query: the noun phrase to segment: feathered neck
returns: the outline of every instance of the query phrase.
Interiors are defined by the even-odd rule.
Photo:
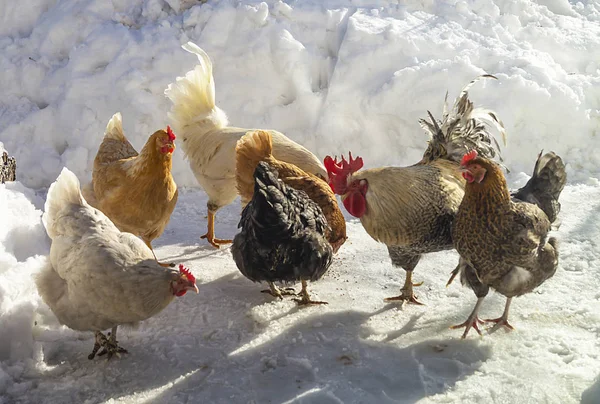
[[[156,175],[158,170],[165,175],[170,175],[172,167],[172,153],[164,153],[159,150],[156,138],[162,134],[158,131],[153,134],[148,140],[135,160],[135,164],[141,164],[144,166],[154,167],[151,174]],[[143,173],[146,170],[142,170]]]
[[[509,206],[511,199],[510,192],[505,178],[501,170],[500,166],[489,161],[478,158],[477,162],[487,170],[484,178],[481,183],[473,182],[466,182],[464,201],[477,203],[480,206]]]

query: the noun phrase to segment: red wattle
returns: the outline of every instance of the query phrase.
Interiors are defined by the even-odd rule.
[[[348,194],[346,198],[342,201],[347,211],[353,216],[359,218],[365,214],[366,210],[366,202],[364,196],[359,192],[353,192]]]

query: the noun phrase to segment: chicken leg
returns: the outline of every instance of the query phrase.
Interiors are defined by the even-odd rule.
[[[421,286],[424,282],[416,283],[416,284],[412,282],[412,277],[413,271],[406,271],[406,279],[404,284],[401,290],[401,295],[383,299],[389,302],[394,301],[398,301],[407,302],[419,305],[425,305],[418,301],[416,296],[415,296],[413,291],[413,287]]]
[[[461,338],[464,339],[467,335],[471,328],[475,329],[481,337],[482,334],[478,326],[479,324],[483,324],[485,322],[478,318],[478,311],[482,302],[483,302],[484,297],[479,297],[475,306],[473,310],[465,322],[458,325],[451,326],[450,329],[458,329],[464,327],[466,328]]]
[[[483,322],[492,322],[496,323],[492,328],[487,331],[491,334],[496,331],[503,326],[507,328],[507,331],[514,330],[514,327],[508,323],[509,309],[512,301],[512,297],[507,298],[505,309],[502,316],[496,319],[487,319]]]
[[[300,293],[301,299],[293,299],[300,305],[322,304],[328,304],[328,302],[322,301],[312,301],[307,290],[307,282],[308,281],[302,280],[302,289]]]
[[[215,238],[214,234],[214,230],[215,214],[217,213],[209,208],[208,213],[208,226],[207,233],[199,238],[206,239],[212,246],[216,248],[220,248],[220,244],[225,244],[232,243],[233,240],[221,239]]]
[[[292,295],[296,296],[297,294],[293,288],[284,288],[283,290],[279,288],[272,282],[268,282],[269,286],[270,289],[260,291],[262,292],[260,293],[266,293],[270,294],[274,297],[279,297],[277,298],[283,299],[284,294],[285,295]]]
[[[422,282],[415,284],[412,281],[412,277],[413,271],[422,256],[399,246],[388,246],[388,252],[393,266],[403,268],[406,272],[406,279],[399,296],[383,299],[386,301],[398,301],[407,302],[420,305],[424,305],[418,301],[413,291],[413,287],[417,287],[422,285]]]
[[[165,263],[158,261],[158,260],[151,244],[150,240],[148,240],[144,239],[144,241],[148,247],[149,247],[153,254],[154,258],[160,266],[165,267],[175,267],[175,264],[173,263]]]
[[[110,360],[115,353],[119,358],[121,353],[128,353],[128,351],[118,345],[118,341],[116,339],[117,326],[114,326],[109,334],[109,339],[103,333],[99,331],[95,333],[95,342],[94,347],[92,352],[88,357],[91,361],[96,355],[96,353],[102,346],[103,350],[97,356],[102,356],[108,353],[107,360]]]

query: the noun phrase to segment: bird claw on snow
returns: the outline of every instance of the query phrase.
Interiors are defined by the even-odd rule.
[[[92,353],[88,357],[88,359],[93,360],[100,348],[104,348],[96,356],[102,356],[108,353],[107,360],[109,360],[115,355],[120,358],[122,353],[128,353],[128,351],[118,345],[118,341],[112,337],[110,332],[108,333],[109,339],[102,332],[97,332],[96,334],[94,347]]]
[[[262,290],[261,289],[261,293],[265,293],[269,294],[274,297],[281,299],[283,299],[283,296],[298,296],[298,295],[294,289],[290,287],[281,289],[274,285],[270,285],[270,289]]]
[[[497,323],[494,326],[487,330],[487,334],[491,334],[495,332],[502,327],[505,327],[505,331],[508,332],[514,330],[514,327],[510,324],[509,324],[507,319],[500,317],[501,318],[493,319],[486,319],[482,321],[487,322]]]
[[[419,301],[416,296],[413,292],[412,287],[416,287],[420,286],[424,283],[422,282],[418,283],[415,283],[401,289],[401,295],[384,299],[384,301],[389,302],[398,301],[402,301],[402,305],[407,302],[418,305],[425,305]]]
[[[299,306],[308,305],[324,305],[328,304],[328,302],[322,301],[315,301],[311,300],[309,296],[303,296],[299,299],[293,299],[294,301],[298,303]]]
[[[479,319],[477,316],[473,317],[474,318],[469,317],[465,322],[457,325],[451,326],[450,329],[457,329],[465,327],[465,331],[461,337],[461,339],[465,339],[469,332],[471,328],[475,329],[480,336],[482,336],[482,332],[479,328],[478,324],[484,324],[484,321]]]
[[[297,295],[302,297],[299,299],[292,299],[297,302],[299,306],[308,305],[323,305],[328,304],[328,302],[322,301],[315,301],[311,300],[310,296],[307,290],[307,284],[305,280],[303,280],[302,283],[302,291]]]

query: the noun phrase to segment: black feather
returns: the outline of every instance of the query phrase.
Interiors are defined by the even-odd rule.
[[[288,282],[303,280],[317,280],[325,273],[331,264],[333,253],[332,248],[325,237],[327,222],[319,206],[308,197],[306,193],[287,186],[279,180],[277,171],[265,162],[260,162],[254,172],[255,186],[253,198],[244,209],[238,226],[242,229],[234,238],[231,252],[238,268],[245,277],[256,282],[264,281],[271,282],[279,281]]]
[[[561,158],[553,152],[542,155],[543,149],[539,154],[534,167],[533,175],[524,187],[511,194],[513,198],[537,205],[547,216],[551,223],[555,221],[560,211],[561,206],[558,199],[566,183],[567,177],[564,164]]]

